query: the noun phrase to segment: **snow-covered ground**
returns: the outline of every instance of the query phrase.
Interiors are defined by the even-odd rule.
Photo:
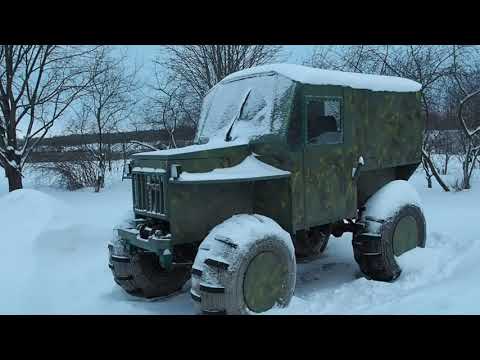
[[[114,282],[107,264],[107,241],[112,237],[112,228],[130,215],[130,182],[117,180],[111,181],[103,192],[97,194],[90,190],[67,192],[48,184],[48,179],[37,179],[28,171],[25,178],[25,190],[8,193],[6,179],[0,176],[0,252],[3,256],[0,265],[2,296],[0,300],[0,314],[193,314],[187,283],[182,293],[161,301],[146,301],[126,295]],[[410,251],[399,258],[404,272],[395,283],[384,283],[367,280],[360,275],[352,254],[351,236],[345,235],[340,239],[332,238],[323,257],[309,264],[298,264],[297,285],[294,298],[288,309],[274,309],[268,313],[275,314],[480,314],[480,288],[477,284],[480,273],[480,236],[477,229],[480,197],[480,181],[474,178],[472,191],[444,193],[435,182],[433,189],[426,189],[423,173],[419,170],[410,181],[421,196],[427,222],[427,248]]]

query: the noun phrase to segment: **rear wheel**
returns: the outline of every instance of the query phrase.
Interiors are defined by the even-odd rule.
[[[384,219],[363,219],[369,229],[378,229],[375,231],[371,231],[354,235],[353,242],[354,257],[363,273],[369,278],[381,281],[392,281],[399,277],[401,273],[401,269],[395,258],[401,255],[405,252],[416,247],[425,247],[426,235],[426,225],[424,216],[421,209],[415,205],[409,204],[402,207],[391,217]]]
[[[139,249],[131,254],[124,245],[119,240],[115,240],[113,243],[109,244],[109,268],[111,269],[115,282],[124,290],[131,295],[135,296],[148,298],[163,297],[170,295],[180,290],[190,276],[190,269],[187,267],[177,267],[168,272],[160,266],[159,259],[156,254],[149,252],[145,252]]]

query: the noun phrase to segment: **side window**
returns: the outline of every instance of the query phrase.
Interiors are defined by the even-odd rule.
[[[343,125],[341,103],[341,98],[318,98],[307,102],[307,135],[308,143],[313,144],[338,144],[343,142]]]

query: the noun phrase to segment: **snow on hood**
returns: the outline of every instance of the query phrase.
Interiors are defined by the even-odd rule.
[[[321,69],[309,67],[301,65],[279,63],[277,64],[264,65],[250,68],[233,73],[222,80],[223,83],[238,78],[249,76],[258,75],[271,72],[280,74],[295,81],[306,84],[321,85],[330,85],[345,86],[357,89],[365,89],[375,91],[408,92],[417,92],[423,87],[419,83],[409,79],[391,76],[374,75]]]
[[[234,140],[228,142],[217,138],[208,142],[209,143],[191,145],[179,148],[175,148],[169,149],[138,153],[134,154],[136,156],[146,156],[144,155],[153,156],[157,155],[164,156],[168,156],[175,155],[184,154],[215,149],[232,147],[242,145],[246,145],[249,141],[245,138],[241,138]]]
[[[232,180],[251,179],[267,177],[288,176],[290,172],[279,169],[265,163],[257,159],[253,154],[245,158],[241,163],[233,167],[216,169],[208,172],[196,173],[182,172],[178,180],[179,182],[200,181],[227,180]]]

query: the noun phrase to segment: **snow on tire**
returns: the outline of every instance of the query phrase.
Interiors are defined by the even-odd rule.
[[[192,282],[191,295],[199,310],[204,314],[248,314],[265,312],[275,306],[284,307],[288,305],[293,295],[296,277],[296,265],[293,245],[290,235],[271,219],[260,215],[236,215],[214,228],[201,244],[192,269]]]
[[[413,188],[406,181],[398,180],[390,183],[381,188],[365,205],[365,209],[361,216],[360,222],[365,225],[365,229],[362,233],[354,234],[352,243],[355,259],[363,273],[369,278],[380,281],[393,281],[401,275],[401,269],[395,258],[403,253],[416,247],[425,247],[426,235],[426,223],[418,196]]]
[[[137,251],[131,255],[124,245],[117,239],[108,245],[109,251],[109,263],[108,265],[112,272],[115,282],[131,295],[140,297],[151,298],[168,296],[180,290],[190,276],[190,269],[181,267],[175,268],[170,271],[166,271],[162,269],[159,263],[158,258],[155,254],[149,252]]]

